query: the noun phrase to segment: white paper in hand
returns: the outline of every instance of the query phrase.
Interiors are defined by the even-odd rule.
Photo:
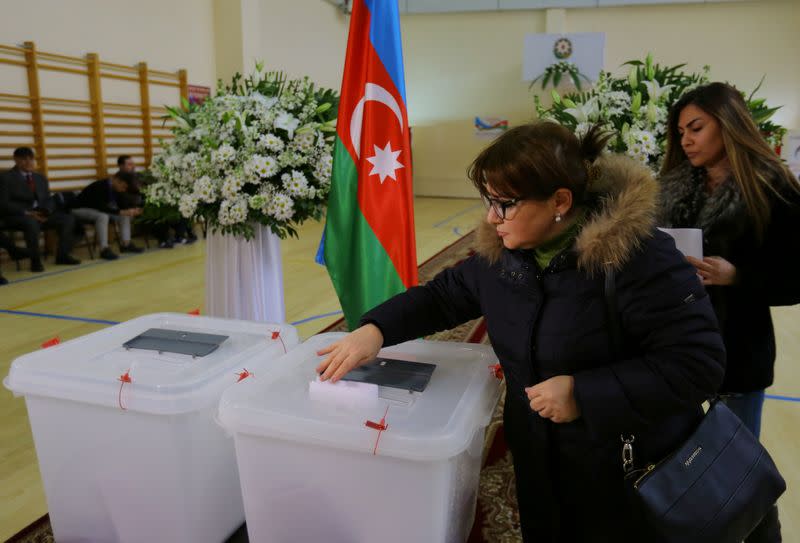
[[[660,228],[658,229],[670,235],[675,239],[676,247],[686,256],[690,256],[702,260],[703,256],[703,234],[701,229],[691,228]]]

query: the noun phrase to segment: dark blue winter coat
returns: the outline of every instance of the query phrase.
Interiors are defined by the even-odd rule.
[[[529,251],[507,251],[489,223],[480,227],[478,254],[445,271],[423,286],[412,288],[368,312],[362,321],[375,323],[384,334],[384,345],[390,345],[452,327],[482,315],[486,318],[490,340],[504,370],[507,385],[504,417],[505,437],[513,455],[525,541],[546,542],[656,541],[627,497],[621,462],[621,433],[633,433],[636,464],[660,460],[690,435],[701,415],[700,404],[717,390],[723,379],[725,354],[714,311],[693,267],[679,253],[670,237],[653,228],[658,187],[647,170],[620,156],[599,159],[601,178],[592,185],[596,202],[573,247],[559,255],[542,271]],[[524,388],[557,375],[573,375],[581,417],[572,423],[554,424],[531,410]],[[618,310],[624,333],[624,355],[615,359],[607,326],[603,283],[607,267],[615,269]]]

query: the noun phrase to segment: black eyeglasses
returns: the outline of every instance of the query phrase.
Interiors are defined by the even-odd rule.
[[[492,208],[497,217],[503,220],[510,220],[513,218],[514,212],[518,203],[524,199],[520,198],[516,198],[503,200],[494,198],[487,196],[483,196],[482,199],[487,209]]]

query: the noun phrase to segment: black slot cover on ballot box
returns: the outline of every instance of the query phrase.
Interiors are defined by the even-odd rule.
[[[214,352],[229,336],[183,331],[152,328],[139,335],[123,344],[126,349],[132,348],[190,355],[194,357],[202,357]]]
[[[362,382],[417,392],[423,392],[427,386],[436,367],[435,364],[408,361],[385,358],[378,358],[373,361],[352,370],[341,379],[345,380]]]

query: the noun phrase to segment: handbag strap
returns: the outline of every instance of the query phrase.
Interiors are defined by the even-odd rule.
[[[604,295],[606,314],[606,320],[608,332],[610,337],[612,354],[616,359],[620,358],[623,352],[622,331],[621,321],[616,296],[616,280],[615,271],[611,266],[607,266],[605,271],[604,286]],[[626,435],[621,433],[620,437],[622,444],[622,460],[623,470],[626,474],[631,472],[634,468],[633,443],[636,437],[632,434]]]
[[[609,266],[605,269],[604,288],[607,327],[611,342],[612,355],[616,358],[620,358],[623,353],[623,339],[621,320],[617,302],[616,291],[615,270]],[[622,433],[620,437],[622,444],[622,457],[623,469],[627,474],[634,469],[633,444],[636,435],[630,434],[626,435]],[[709,399],[709,411],[718,402],[725,399],[726,395],[716,394]]]

